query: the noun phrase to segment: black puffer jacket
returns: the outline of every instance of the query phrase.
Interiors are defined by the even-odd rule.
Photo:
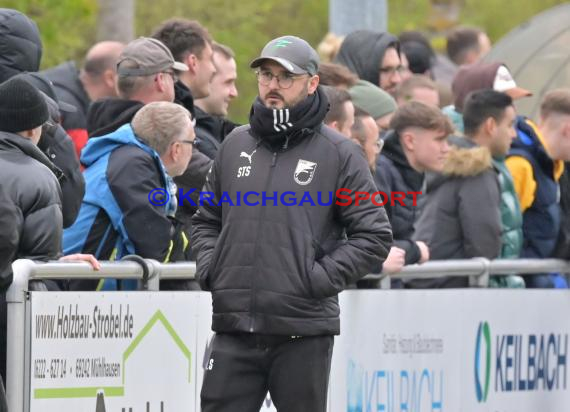
[[[9,9],[0,9],[0,83],[22,72],[35,72],[39,69],[42,53],[42,44],[38,29],[35,23],[25,15],[15,10]],[[38,146],[56,167],[62,170],[65,176],[60,180],[63,197],[63,214],[65,227],[71,225],[77,216],[84,192],[84,183],[80,168],[71,139],[66,134],[60,126],[53,128],[46,128]]]
[[[367,273],[378,270],[385,259],[392,242],[391,230],[384,209],[369,202],[338,206],[334,194],[342,188],[373,193],[376,188],[360,147],[326,126],[303,130],[308,132],[285,148],[271,149],[264,141],[253,137],[248,125],[235,130],[224,140],[204,189],[215,194],[214,204],[227,195],[236,202],[233,207],[226,202],[219,206],[204,204],[194,216],[192,240],[197,259],[197,276],[203,288],[213,292],[213,330],[220,332],[247,332],[265,334],[310,336],[315,335],[338,334],[340,330],[338,293]],[[248,206],[242,196],[251,191],[259,193],[259,197],[251,196],[249,202],[259,201],[258,205]],[[305,193],[309,193],[316,206],[298,205]],[[262,192],[273,197],[275,191],[277,198],[262,205]],[[284,205],[294,197],[297,206]],[[237,195],[242,195],[241,204],[237,205]],[[331,203],[325,206],[318,204],[319,194],[322,203]]]
[[[427,196],[423,210],[416,224],[414,239],[424,241],[430,249],[430,260],[465,259],[480,257],[495,259],[500,255],[502,243],[502,228],[500,204],[501,196],[498,173],[493,165],[491,155],[488,149],[477,145],[465,138],[451,138],[452,147],[446,160],[443,174],[429,174],[427,184]],[[407,283],[410,287],[421,288],[439,288],[468,287],[468,277],[446,277],[435,279],[416,279]]]
[[[413,264],[418,262],[421,257],[421,253],[416,243],[412,238],[414,231],[414,224],[420,214],[420,207],[423,203],[422,195],[416,194],[416,201],[414,206],[414,195],[409,192],[421,192],[424,181],[424,174],[416,171],[410,165],[401,146],[399,136],[392,130],[386,137],[382,153],[377,162],[376,175],[376,181],[379,185],[378,190],[385,192],[389,196],[395,192],[404,192],[406,196],[403,202],[405,206],[395,202],[395,206],[391,205],[390,197],[387,198],[385,208],[391,223],[394,239],[394,245],[406,251],[406,264]]]
[[[42,53],[42,46],[39,32],[36,23],[20,12],[12,9],[0,8],[0,83],[22,72],[34,72],[39,69]]]
[[[15,220],[7,227],[2,226],[2,240],[0,261],[4,262],[24,258],[39,260],[57,259],[61,252],[62,226],[61,193],[56,174],[61,178],[62,174],[49,160],[31,141],[15,134],[0,132],[0,174],[2,178],[3,196],[0,200],[3,210],[8,210]],[[11,282],[12,277],[10,265],[0,275],[0,281],[3,288],[7,287]],[[13,230],[19,231],[14,234]]]
[[[65,130],[87,129],[87,113],[90,102],[89,98],[79,78],[79,71],[73,61],[68,61],[42,72],[52,82],[58,98],[63,101],[71,104],[77,108],[76,112],[62,114],[62,125]]]
[[[44,125],[38,147],[49,159],[55,165],[63,172],[63,176],[60,180],[62,195],[62,204],[63,224],[64,228],[71,226],[75,221],[79,212],[85,191],[85,184],[83,176],[80,169],[79,161],[75,155],[73,143],[71,139],[66,133],[62,126],[56,123],[55,119],[57,114],[53,112],[58,110],[55,102],[48,97],[44,96],[50,108],[50,115],[52,122]]]

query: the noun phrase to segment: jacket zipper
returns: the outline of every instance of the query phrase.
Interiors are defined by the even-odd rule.
[[[252,276],[251,295],[251,300],[252,300],[250,312],[250,319],[249,332],[254,334],[255,328],[255,321],[256,295],[255,278],[254,280]],[[269,174],[263,193],[267,193],[267,189],[270,187],[277,160],[278,151],[274,151],[272,155],[272,159],[270,167]],[[261,224],[258,227],[257,232],[254,256],[258,256],[259,239],[260,231]],[[264,218],[265,212],[265,206],[262,206],[262,209],[259,222],[262,223]],[[285,142],[282,147],[283,150],[287,149],[289,137],[287,135]],[[259,273],[258,267],[256,263],[255,268],[255,273]]]

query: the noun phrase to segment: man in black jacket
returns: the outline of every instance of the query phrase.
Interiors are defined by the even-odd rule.
[[[392,242],[391,230],[383,208],[368,202],[346,202],[342,207],[335,194],[340,189],[373,193],[376,189],[367,163],[359,146],[322,123],[328,107],[326,97],[318,86],[318,56],[308,43],[298,37],[286,36],[270,41],[250,67],[257,68],[259,95],[250,111],[250,124],[236,129],[223,141],[203,191],[213,192],[213,203],[201,205],[193,220],[194,227],[192,238],[197,259],[197,277],[203,289],[211,291],[213,300],[213,329],[216,333],[207,363],[201,397],[203,412],[257,411],[268,390],[278,410],[324,412],[334,335],[340,332],[338,293],[367,273],[380,271]],[[309,195],[315,202],[300,202]],[[251,190],[258,194],[254,202]]]
[[[379,190],[389,193],[401,192],[406,193],[406,199],[402,202],[391,200],[385,205],[392,227],[395,245],[405,251],[405,264],[423,263],[429,259],[429,249],[425,242],[412,240],[414,232],[414,225],[418,218],[425,195],[424,181],[425,171],[440,172],[443,168],[445,159],[449,150],[447,139],[452,132],[452,127],[446,116],[437,108],[419,102],[413,101],[398,109],[391,121],[390,126],[393,130],[386,135],[383,150],[377,164],[376,176]],[[414,191],[416,195],[412,198]]]
[[[0,68],[0,83],[22,72],[35,72],[39,69],[42,52],[42,45],[38,29],[35,23],[25,15],[16,10],[8,9],[0,9]],[[63,193],[63,205],[64,227],[72,224],[78,213],[84,191],[84,181],[71,139],[59,125],[51,130],[46,130],[38,146],[43,153],[63,172],[64,176],[59,182]]]
[[[0,85],[0,175],[2,179],[0,198],[1,225],[0,236],[0,376],[5,372],[6,315],[5,292],[12,281],[11,261],[23,258],[42,260],[55,259],[60,255],[62,228],[61,192],[58,180],[62,175],[61,171],[38,149],[37,144],[41,136],[42,126],[49,118],[47,106],[39,91],[22,79],[11,79]]]

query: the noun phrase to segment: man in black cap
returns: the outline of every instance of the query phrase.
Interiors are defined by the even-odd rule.
[[[213,329],[216,333],[207,362],[201,396],[202,412],[258,411],[268,390],[278,411],[325,411],[328,381],[334,336],[340,332],[338,293],[367,273],[380,271],[392,241],[391,231],[384,209],[369,202],[339,206],[335,194],[341,188],[371,193],[375,191],[375,185],[362,150],[350,140],[322,123],[329,104],[319,86],[318,55],[307,42],[295,36],[285,36],[270,41],[250,66],[256,70],[259,94],[250,111],[250,124],[235,129],[223,142],[203,190],[214,193],[212,202],[202,204],[193,219],[192,241],[197,260],[197,278],[202,288],[213,292]],[[308,192],[314,201],[300,201]],[[247,191],[250,197],[240,198]]]

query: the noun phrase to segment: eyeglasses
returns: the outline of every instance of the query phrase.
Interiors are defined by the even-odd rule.
[[[298,78],[305,76],[306,75],[297,75],[286,73],[280,75],[276,75],[269,71],[260,71],[255,72],[259,83],[264,86],[269,86],[274,78],[277,79],[278,86],[283,89],[286,89],[291,87],[294,81]]]
[[[179,80],[179,76],[173,71],[165,71],[164,74],[167,74],[171,76],[173,80],[174,84],[175,83]]]
[[[176,140],[171,143],[175,143],[177,142],[189,144],[193,146],[197,145],[196,144],[196,140],[180,139],[182,140]]]
[[[378,150],[382,150],[384,144],[384,140],[381,138],[379,138],[376,142],[376,144],[378,148]]]
[[[379,70],[381,74],[383,74],[391,76],[395,74],[396,73],[400,74],[404,72],[405,71],[405,67],[401,65],[394,67],[384,67]]]

